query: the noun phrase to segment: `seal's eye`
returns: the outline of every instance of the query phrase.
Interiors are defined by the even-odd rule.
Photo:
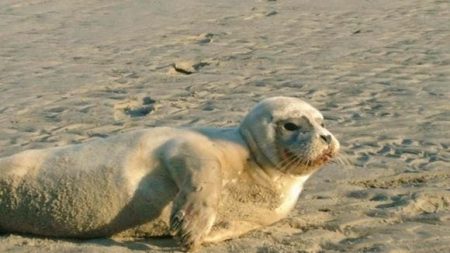
[[[323,128],[325,128],[325,124],[323,123],[322,123],[319,125]]]
[[[289,122],[284,124],[284,128],[289,131],[294,131],[299,129],[299,125],[298,127],[296,124]]]

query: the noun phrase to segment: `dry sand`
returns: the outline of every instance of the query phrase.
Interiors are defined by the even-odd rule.
[[[450,252],[450,4],[449,0],[371,1],[356,0],[200,1],[136,1],[2,0],[0,7],[0,157],[31,148],[42,148],[81,142],[139,128],[164,125],[179,126],[235,126],[250,107],[263,98],[278,95],[296,96],[305,99],[325,113],[330,128],[340,140],[349,163],[328,165],[310,180],[295,209],[288,218],[272,226],[231,241],[203,248],[200,252]],[[85,240],[59,240],[7,234],[0,237],[0,252],[164,252],[176,250],[172,239],[121,240],[107,239]]]

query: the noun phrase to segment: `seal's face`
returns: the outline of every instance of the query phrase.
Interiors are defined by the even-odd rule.
[[[287,97],[277,97],[264,100],[255,106],[255,108],[249,113],[240,126],[241,132],[249,146],[257,162],[262,166],[269,166],[274,167],[285,173],[300,175],[304,175],[309,174],[313,171],[336,155],[339,149],[339,143],[335,137],[325,128],[323,117],[319,111],[305,102],[299,99]]]
[[[306,115],[300,117],[280,120],[276,124],[276,144],[278,155],[280,161],[278,166],[281,170],[295,174],[305,174],[330,160],[337,152],[339,148],[339,144],[335,137],[326,129],[322,117],[309,117]]]

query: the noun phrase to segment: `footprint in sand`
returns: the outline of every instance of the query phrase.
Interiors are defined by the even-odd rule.
[[[417,187],[428,183],[435,182],[441,180],[446,180],[450,178],[450,174],[446,173],[403,173],[398,175],[382,177],[370,179],[359,181],[353,181],[349,183],[367,188],[387,189],[407,187]]]
[[[128,118],[141,117],[145,116],[152,112],[155,108],[154,109],[154,104],[156,101],[151,98],[147,96],[146,97],[138,98],[135,97],[115,104],[114,107],[115,112],[114,113],[114,120],[123,120]]]
[[[417,192],[410,194],[400,194],[390,197],[390,202],[382,204],[376,206],[376,209],[370,210],[367,213],[368,216],[375,217],[383,217],[395,220],[432,223],[440,220],[439,215],[435,215],[438,213],[447,213],[450,209],[450,193],[446,191],[434,190],[429,190],[431,191]]]
[[[124,84],[129,82],[134,79],[138,79],[140,77],[138,73],[134,71],[127,69],[112,69],[111,72],[108,73],[109,76],[113,78],[115,82],[122,84]]]

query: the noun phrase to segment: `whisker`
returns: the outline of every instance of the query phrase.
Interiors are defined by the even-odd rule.
[[[293,168],[291,167],[295,168],[299,166],[300,163],[301,165],[302,160],[301,158],[296,156],[293,160],[292,158],[292,161],[290,165],[285,169],[285,173],[289,168]]]
[[[280,162],[276,167],[280,170],[280,171],[285,172],[294,164],[300,159],[299,157],[294,155],[295,156],[288,157]]]
[[[289,167],[298,167],[303,164],[308,166],[307,163],[308,161],[303,157],[295,156],[293,160],[289,163]],[[290,152],[295,153],[300,153],[301,150],[304,150],[304,147],[300,147],[296,150]],[[285,168],[286,170],[289,168]]]
[[[291,161],[289,160],[291,159],[287,158],[282,160],[277,164],[275,166],[278,170],[282,170],[286,165],[287,164]]]
[[[292,158],[288,157],[284,159],[278,163],[277,168],[280,169],[284,167],[288,164],[290,163],[291,159]]]
[[[280,167],[280,171],[284,171],[283,172],[287,171],[292,164],[296,161],[297,157],[290,157],[284,160],[288,162],[282,165],[284,166],[281,169]]]
[[[295,165],[295,168],[297,168],[302,164],[304,164],[304,159],[298,159],[298,161]]]
[[[344,153],[338,153],[338,155],[333,159],[336,164],[347,166],[349,165],[353,165],[353,163],[349,157],[348,159],[348,156]]]
[[[310,155],[304,153],[303,151],[308,149],[308,145],[303,145],[294,149],[290,149],[283,152],[287,152],[287,157],[282,160],[275,166],[279,171],[286,172],[293,167],[297,168],[301,166],[311,167],[320,165],[324,163],[329,162],[342,165],[348,165],[352,164],[351,160],[343,153],[333,154],[331,149],[325,150],[319,155],[313,159],[309,159],[305,157],[310,157]],[[305,155],[300,156],[295,154],[303,154]]]

